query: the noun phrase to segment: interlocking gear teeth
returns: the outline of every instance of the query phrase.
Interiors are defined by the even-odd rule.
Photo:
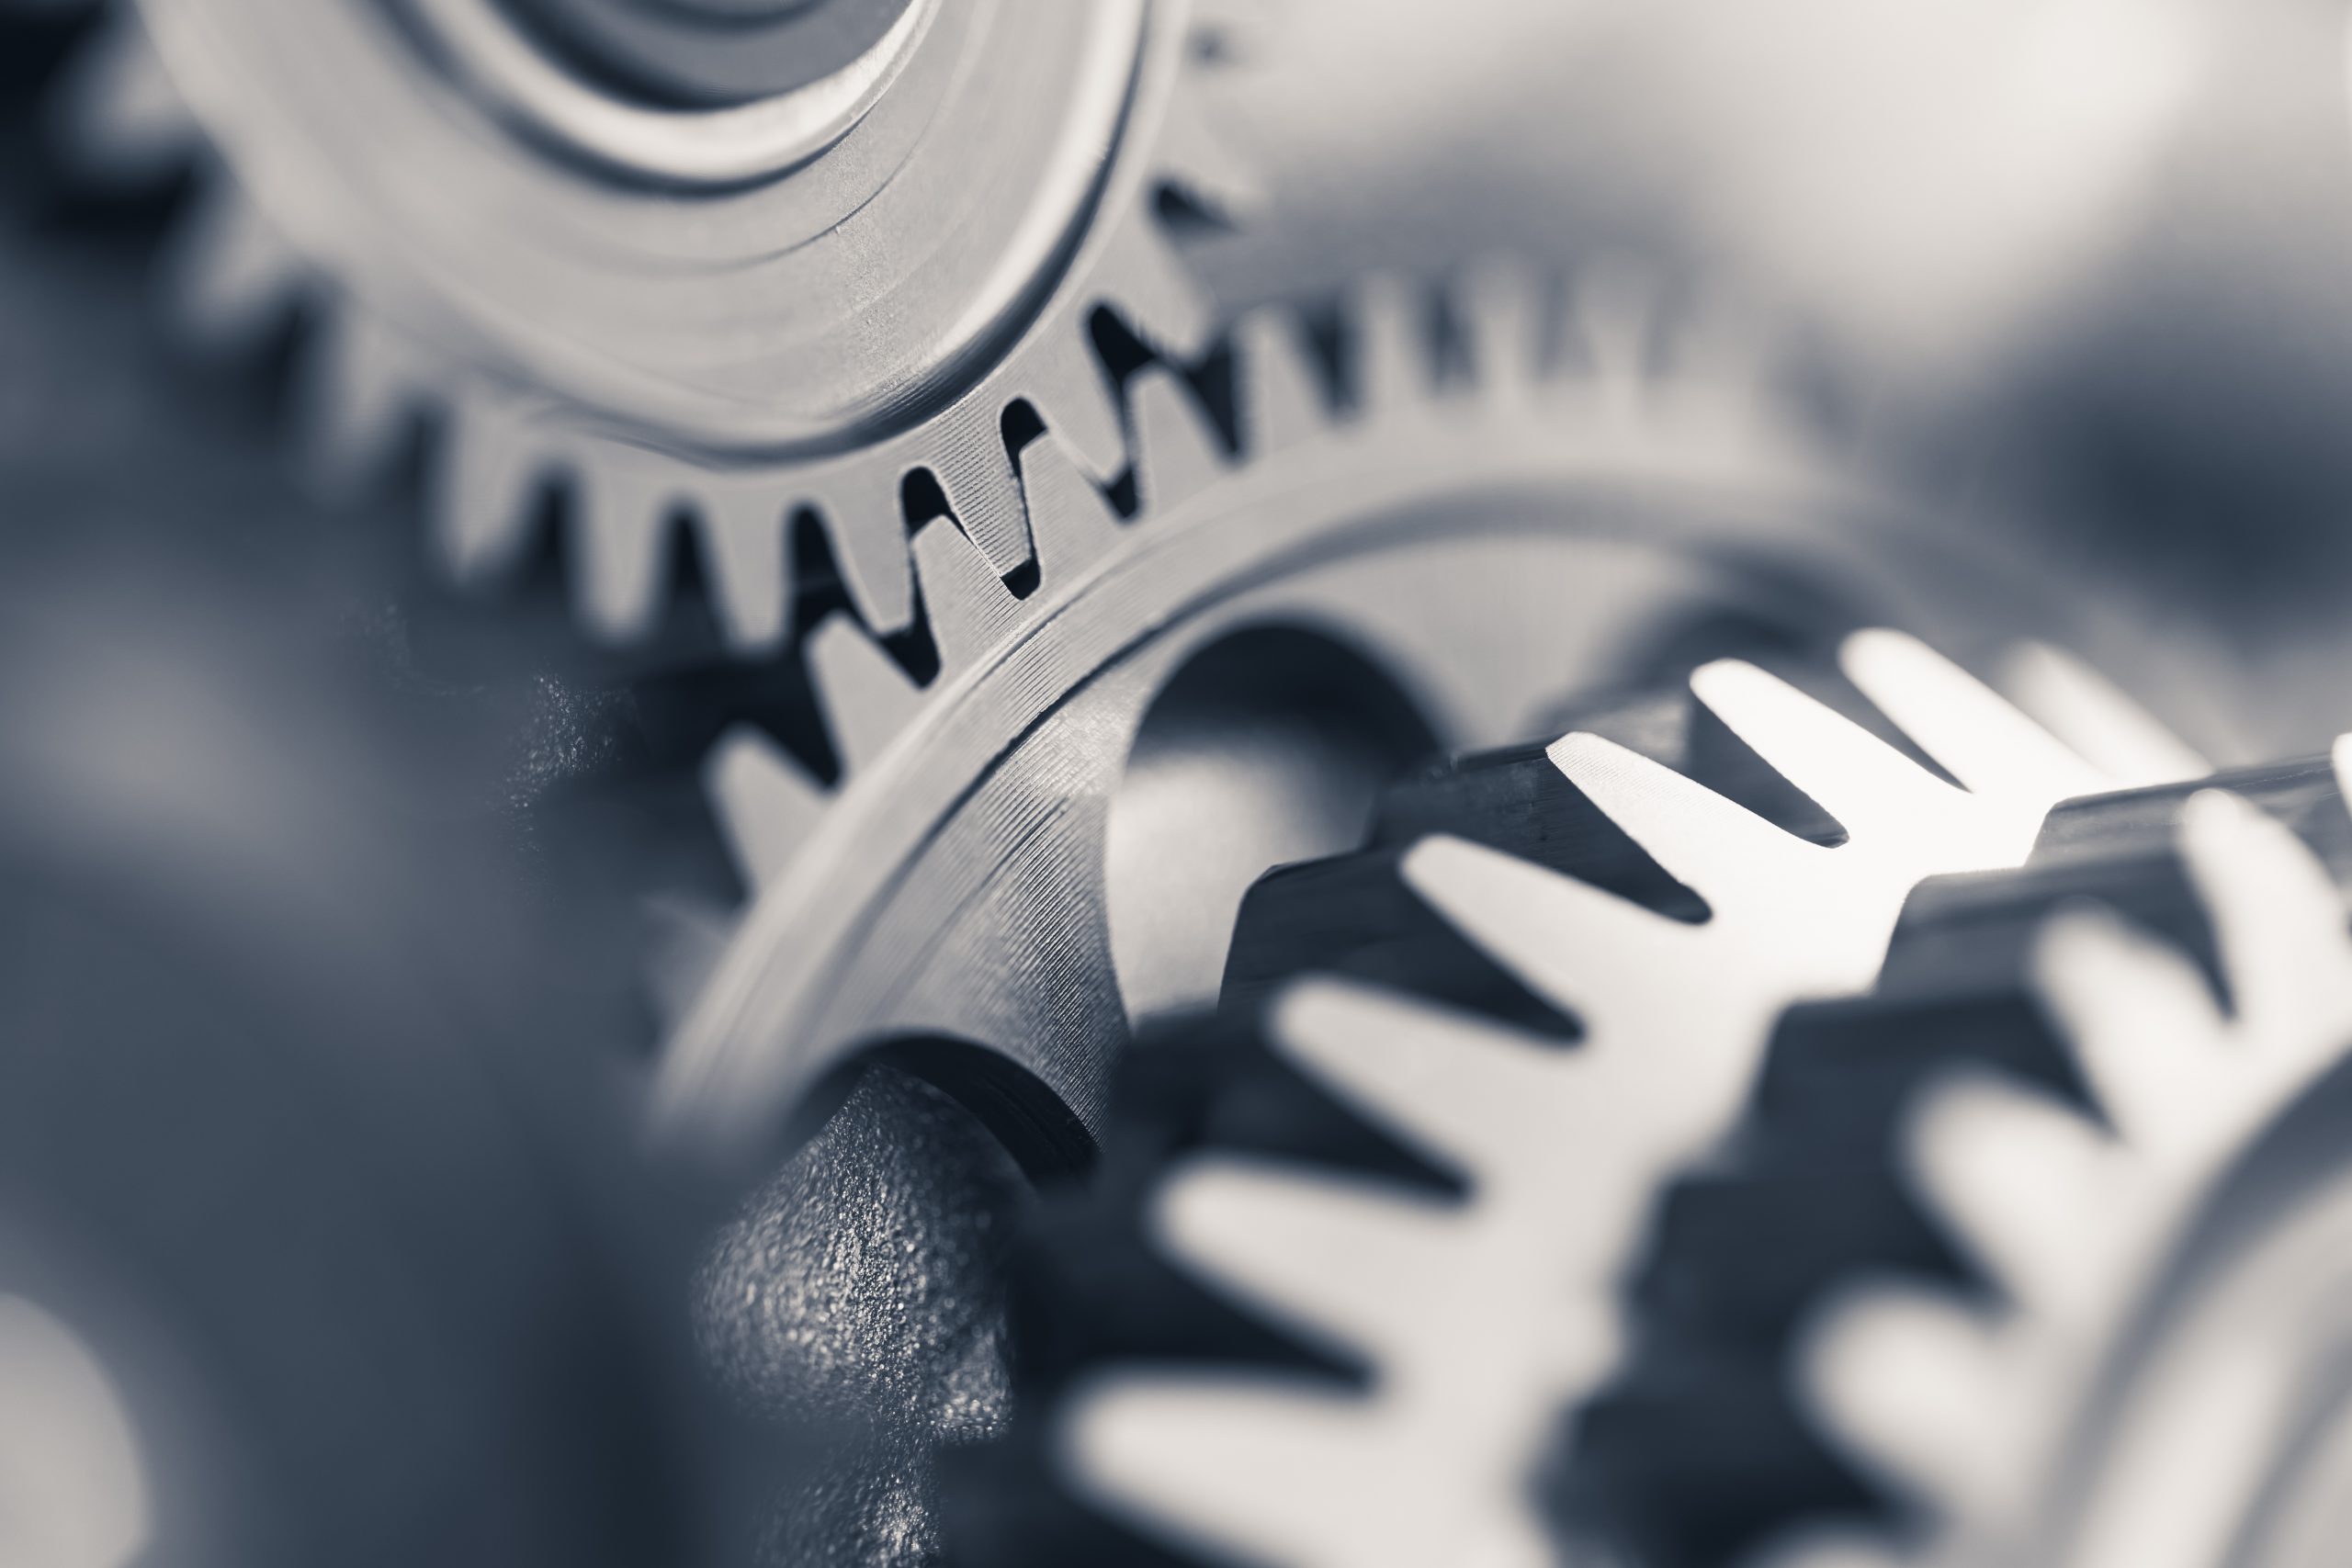
[[[1698,671],[1691,689],[1742,741],[1846,827],[1847,842],[1829,848],[1793,837],[1668,768],[1593,735],[1571,734],[1550,748],[1551,762],[1710,911],[1697,925],[1657,913],[1575,878],[1462,838],[1426,837],[1405,853],[1403,876],[1448,921],[1586,1032],[1575,1051],[1374,988],[1307,980],[1277,1001],[1266,1027],[1272,1044],[1336,1093],[1470,1181],[1463,1206],[1314,1168],[1216,1156],[1188,1159],[1163,1189],[1151,1223],[1160,1247],[1198,1279],[1374,1369],[1369,1394],[1254,1374],[1113,1371],[1089,1380],[1066,1404],[1058,1452],[1074,1490],[1114,1515],[1254,1561],[1329,1565],[1453,1561],[1510,1564],[1552,1562],[1554,1547],[1521,1494],[1551,1418],[1598,1387],[1622,1354],[1618,1296],[1657,1186],[1731,1126],[1776,1017],[1798,998],[1854,992],[1871,983],[1906,893],[1926,874],[2018,864],[2056,801],[2109,781],[1949,662],[1896,633],[1863,632],[1840,649],[1848,677],[1965,788],[1946,784],[1849,719],[1751,665],[1724,660]]]
[[[2315,856],[2286,828],[2238,797],[2209,790],[2191,800],[2181,823],[2181,851],[2212,924],[2233,1006],[2225,1014],[2189,956],[2095,910],[2060,914],[2046,930],[2032,965],[2034,984],[2090,1090],[2097,1116],[1979,1068],[1952,1075],[1920,1099],[1903,1141],[1914,1190],[1962,1242],[2004,1304],[1982,1307],[1929,1286],[1860,1286],[1829,1303],[1806,1335],[1799,1371],[1816,1421],[1848,1453],[1929,1507],[1935,1524],[1911,1544],[1818,1537],[1787,1542],[1773,1561],[1784,1564],[2042,1561],[2052,1522],[2068,1509],[2048,1493],[2136,1313],[2222,1175],[2301,1093],[2343,1059],[2352,1034],[2352,953],[2340,895]],[[2336,742],[2338,788],[2352,783],[2352,741]]]
[[[509,573],[531,552],[550,485],[561,482],[571,591],[582,627],[605,642],[636,643],[657,629],[669,595],[670,528],[684,517],[699,543],[721,635],[741,652],[773,650],[787,634],[793,592],[789,532],[808,513],[822,525],[860,619],[881,635],[910,627],[915,615],[905,487],[922,474],[1000,578],[1032,564],[1035,532],[1002,431],[1007,411],[1023,403],[1099,483],[1125,473],[1133,460],[1116,388],[1095,344],[1096,317],[1106,311],[1150,350],[1180,361],[1197,357],[1216,328],[1210,307],[1153,211],[1159,191],[1178,190],[1193,208],[1230,221],[1252,209],[1256,183],[1210,122],[1187,51],[1183,6],[1152,6],[1145,62],[1094,212],[1045,302],[972,383],[910,428],[833,458],[788,461],[684,455],[667,435],[628,434],[537,399],[473,364],[474,347],[461,337],[446,344],[305,256],[204,144],[204,131],[132,0],[116,0],[74,67],[56,112],[60,137],[95,175],[112,181],[147,180],[194,163],[199,187],[169,276],[173,315],[208,350],[253,345],[303,305],[318,308],[320,340],[296,375],[321,407],[305,423],[317,444],[309,463],[337,486],[351,482],[400,442],[421,408],[437,414],[432,525],[445,566],[462,583]]]

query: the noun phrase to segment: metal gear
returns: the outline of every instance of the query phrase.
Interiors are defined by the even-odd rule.
[[[1795,639],[1888,617],[1948,636],[1990,604],[2022,609],[1984,570],[1954,563],[1949,540],[1842,477],[1768,415],[1752,382],[1673,359],[1713,340],[1668,336],[1612,285],[1557,292],[1500,267],[1434,297],[1390,284],[1361,289],[1340,316],[1336,378],[1294,311],[1264,310],[1239,323],[1219,364],[1237,415],[1230,451],[1185,377],[1154,365],[1130,382],[1137,510],[1126,521],[1046,431],[1019,455],[1039,551],[1039,581],[1024,598],[1005,586],[957,529],[935,523],[914,540],[931,671],[925,684],[851,615],[835,614],[807,635],[808,678],[842,773],[830,789],[764,734],[742,728],[712,750],[704,778],[752,901],[737,911],[672,900],[662,990],[681,1005],[655,1089],[664,1125],[698,1148],[758,1152],[808,1089],[877,1040],[944,1040],[978,1045],[971,1092],[995,1105],[1007,1137],[1048,1159],[1080,1156],[1101,1114],[1105,1065],[1141,1012],[1213,999],[1234,900],[1263,864],[1338,849],[1355,835],[1273,846],[1219,897],[1150,900],[1122,858],[1128,775],[1159,700],[1203,652],[1251,627],[1305,626],[1369,663],[1437,746],[1470,750],[1504,741],[1574,686],[1634,678],[1662,637],[1732,618]],[[1202,928],[1215,934],[1182,980],[1140,982]]]
[[[1746,662],[1711,662],[1690,681],[1700,704],[1619,702],[1578,716],[1663,754],[1663,761],[1592,733],[1442,767],[1392,792],[1371,851],[1270,875],[1244,908],[1226,983],[1227,1019],[1209,1037],[1143,1048],[1125,1115],[1107,1136],[1114,1180],[1049,1228],[1027,1365],[1054,1397],[1044,1464],[1087,1507],[1202,1557],[1356,1567],[1381,1562],[1550,1562],[1556,1548],[1526,1488],[1555,1417],[1604,1384],[1625,1350],[1623,1286],[1659,1188],[1735,1125],[1775,1020],[1792,1001],[1867,987],[1911,886],[1935,871],[2019,863],[2055,803],[2111,779],[1916,640],[1876,630],[1848,638],[1839,661],[1854,684],[1965,787],[1954,787],[1831,708]],[[2127,734],[2142,777],[2173,776],[2195,762],[2044,649],[2027,660],[2112,757]],[[1112,1549],[1069,1516],[1006,1519],[1003,1485],[981,1486],[976,1561],[1097,1560]],[[1778,784],[1779,824],[1726,797],[1765,802]],[[1731,751],[1704,742],[1715,724],[1736,739]]]
[[[1718,1561],[1736,1542],[1742,1560],[1792,1564],[2317,1562],[2338,1549],[2345,1478],[2333,1306],[2346,1256],[2342,1189],[2343,1066],[2352,1037],[2352,953],[2344,917],[2345,784],[2352,748],[2339,741],[2335,761],[2217,780],[2221,786],[2078,803],[2024,874],[1922,893],[1876,998],[1791,1015],[1775,1047],[1776,1087],[1743,1160],[1711,1193],[1690,1191],[1659,1243],[1653,1300],[1669,1300],[1668,1333],[1589,1444],[1617,1454],[1618,1513],[1648,1562]],[[1737,1537],[1703,1542],[1660,1525],[1669,1494],[1688,1505],[1745,1469],[1757,1498],[1735,1497]],[[1792,1483],[1782,1422],[1794,1420],[1872,1480],[1868,1491]],[[1747,1391],[1783,1355],[1793,1396],[1781,1416],[1758,1420]],[[1665,1366],[1697,1352],[1718,1376],[1674,1399]],[[1721,1433],[1676,1463],[1662,1459],[1668,1425]],[[1869,1525],[1830,1521],[1874,1498],[1901,1506],[1903,1517]],[[1781,1266],[1734,1285],[1745,1266],[1777,1251]]]
[[[1080,469],[1107,482],[1128,464],[1105,343],[1123,338],[1179,355],[1198,351],[1213,322],[1176,257],[1159,204],[1171,192],[1193,212],[1229,212],[1247,201],[1247,181],[1209,132],[1187,7],[1175,0],[1117,0],[1082,7],[927,0],[674,6],[646,0],[342,0],[114,2],[60,97],[62,139],[80,165],[121,180],[201,169],[169,278],[177,311],[203,341],[251,341],[305,305],[321,318],[301,374],[322,468],[345,478],[385,461],[421,412],[443,425],[430,491],[440,553],[461,581],[499,573],[528,550],[550,496],[562,496],[572,595],[585,627],[608,640],[641,640],[660,622],[676,540],[692,534],[726,642],[742,651],[774,647],[787,630],[797,520],[821,525],[865,625],[888,634],[919,615],[906,534],[946,515],[993,576],[1015,579],[1035,558],[1013,449],[1041,424]]]

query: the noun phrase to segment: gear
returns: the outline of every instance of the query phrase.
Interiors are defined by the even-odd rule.
[[[1199,367],[1147,366],[1128,384],[1138,461],[1129,517],[1041,434],[1020,455],[1041,549],[1039,579],[1024,598],[1001,585],[954,527],[937,523],[916,538],[926,657],[875,637],[846,611],[803,616],[808,692],[841,771],[828,784],[775,716],[724,732],[700,769],[750,902],[733,909],[693,891],[662,898],[658,985],[674,1017],[653,1090],[670,1145],[746,1180],[824,1194],[861,1131],[794,1149],[807,1107],[865,1064],[925,1079],[976,1112],[1035,1177],[1083,1166],[1103,1122],[1109,1068],[1138,1022],[1214,1000],[1242,891],[1267,864],[1336,852],[1359,838],[1379,781],[1432,745],[1475,750],[1521,733],[1567,688],[1642,680],[1695,637],[1807,647],[1881,615],[1948,634],[1994,607],[2031,615],[2015,585],[1953,561],[1942,535],[1840,476],[1766,414],[1755,383],[1702,356],[1724,335],[1671,332],[1623,282],[1604,276],[1565,290],[1498,267],[1436,292],[1389,282],[1364,287],[1331,318],[1283,309],[1251,315]],[[837,1353],[832,1328],[794,1314],[837,1295],[798,1263],[707,1295],[706,1336],[745,1367]],[[970,1216],[903,1214],[890,1224],[920,1236],[969,1234]],[[923,1420],[925,1443],[989,1427]],[[953,1201],[958,1182],[924,1180],[907,1191]],[[924,1407],[955,1404],[952,1375]]]
[[[1103,1066],[1138,1010],[1130,982],[1160,960],[1140,931],[1185,922],[1216,932],[1206,967],[1159,1002],[1211,1000],[1238,884],[1216,904],[1136,912],[1152,881],[1122,860],[1129,773],[1160,698],[1201,654],[1249,627],[1305,626],[1367,659],[1439,745],[1470,749],[1505,739],[1574,682],[1625,679],[1675,629],[1742,618],[1779,637],[1812,637],[1878,613],[1933,629],[2002,599],[1981,571],[1963,577],[1937,537],[1821,468],[1732,379],[1658,374],[1657,326],[1599,286],[1562,299],[1501,269],[1434,299],[1395,286],[1363,289],[1340,320],[1340,379],[1317,369],[1296,314],[1270,310],[1239,324],[1229,357],[1239,451],[1230,456],[1185,379],[1149,367],[1132,381],[1138,512],[1125,522],[1046,432],[1020,454],[1040,549],[1040,581],[1024,599],[1005,587],[956,529],[934,524],[914,543],[932,660],[926,686],[851,615],[838,613],[808,634],[808,676],[842,773],[830,789],[763,733],[738,728],[711,752],[704,776],[752,901],[739,912],[673,903],[663,994],[685,1000],[657,1086],[662,1117],[703,1148],[756,1147],[813,1084],[877,1039],[944,1037],[1011,1059],[1053,1102],[1022,1109],[999,1079],[978,1091],[1008,1111],[1015,1139],[1076,1155],[1101,1112]],[[1342,840],[1276,846],[1249,869],[1338,848]]]
[[[1029,1359],[1059,1394],[1048,1463],[1080,1499],[1159,1539],[1254,1562],[1337,1564],[1444,1560],[1496,1564],[1552,1562],[1554,1544],[1522,1493],[1554,1415],[1600,1386],[1623,1352],[1620,1289],[1659,1183],[1718,1141],[1740,1111],[1773,1021],[1791,1001],[1867,987],[1909,888],[1933,871],[2019,863],[2057,801],[2101,786],[2102,773],[1911,638],[1868,631],[1847,639],[1840,660],[1853,682],[1967,788],[1953,788],[1854,722],[1749,663],[1716,660],[1691,678],[1700,704],[1613,703],[1579,719],[1645,741],[1666,762],[1592,733],[1437,770],[1392,795],[1374,850],[1272,874],[1254,891],[1238,929],[1225,1000],[1249,1070],[1193,1041],[1145,1051],[1142,1075],[1173,1078],[1112,1134],[1111,1159],[1128,1177],[1080,1208],[1098,1217],[1105,1201],[1162,1257],[1105,1267],[1102,1220],[1054,1226],[1044,1299],[1068,1294]],[[1201,1290],[1260,1316],[1320,1368],[1144,1371],[1121,1360],[1265,1356],[1266,1336],[1166,1324],[1202,1299]],[[978,1531],[1012,1543],[988,1562],[1035,1551],[1030,1520]],[[2143,770],[2167,776],[2188,761],[2175,746],[2142,740]],[[2094,688],[2043,650],[2030,663],[2077,697]],[[1403,1146],[1411,1187],[1364,1149]],[[1726,798],[1771,799],[1794,832]],[[1090,1561],[1105,1550],[1082,1530],[1065,1556]],[[2107,737],[2144,728],[2109,703]],[[1170,1292],[1169,1264],[1201,1284]]]
[[[895,0],[684,7],[642,0],[340,0],[254,6],[233,0],[115,1],[60,99],[65,142],[80,165],[124,181],[203,167],[171,276],[177,310],[204,342],[251,342],[305,304],[321,317],[303,373],[322,468],[350,477],[385,460],[421,410],[445,425],[432,486],[440,549],[461,581],[499,573],[526,553],[550,494],[566,497],[572,596],[586,627],[609,640],[640,640],[659,624],[680,520],[689,519],[726,641],[742,651],[771,648],[786,634],[794,582],[788,540],[804,515],[822,525],[866,626],[894,633],[919,615],[905,535],[935,515],[949,515],[992,576],[1017,579],[1035,555],[1013,448],[1041,423],[1081,469],[1107,481],[1127,464],[1106,344],[1195,353],[1213,325],[1158,213],[1165,192],[1190,212],[1228,213],[1248,201],[1247,179],[1208,132],[1186,6],[1172,0],[1117,0],[1083,8]]]
[[[1664,1513],[1746,1468],[1767,1496],[1735,1506],[1741,1538],[1775,1563],[2163,1563],[2324,1562],[2345,1485],[2329,1300],[2342,1266],[2341,1068],[2352,1032],[2352,953],[2343,918],[2344,776],[2352,749],[2339,742],[2335,767],[2276,769],[2213,789],[2076,804],[2074,825],[2018,877],[1937,891],[1908,917],[1880,998],[1791,1018],[1774,1052],[1777,1086],[1742,1165],[1713,1195],[1690,1192],[1660,1242],[1653,1298],[1671,1301],[1672,1335],[1584,1441],[1616,1453],[1620,1521],[1631,1512],[1649,1562],[1720,1561],[1722,1548],[1657,1526]],[[1785,1446],[1730,1393],[1758,1380],[1735,1373],[1673,1404],[1663,1368],[1676,1359],[1751,1368],[1792,1354],[1796,1419],[1877,1483],[1871,1493],[1790,1480],[1754,1457]],[[1874,1493],[1908,1506],[1909,1529],[1822,1522]],[[1661,1463],[1663,1424],[1724,1433],[1703,1457]],[[1731,1282],[1755,1258],[1776,1251],[1777,1279]],[[2331,869],[2278,818],[2329,850]],[[1731,1225],[1752,1239],[1727,1251]]]

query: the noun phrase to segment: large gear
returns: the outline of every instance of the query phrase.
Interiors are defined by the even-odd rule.
[[[1107,482],[1128,464],[1107,344],[1196,352],[1213,323],[1159,212],[1169,191],[1194,212],[1227,212],[1247,199],[1247,183],[1209,132],[1186,6],[1159,0],[1064,7],[966,0],[851,0],[696,9],[628,0],[342,0],[275,6],[119,0],[69,74],[58,108],[70,156],[96,174],[128,181],[202,167],[170,275],[177,310],[204,341],[253,341],[303,305],[320,316],[303,372],[316,449],[327,471],[352,475],[386,460],[421,412],[443,425],[431,491],[440,552],[461,580],[497,573],[529,549],[550,497],[561,493],[574,603],[593,634],[639,640],[660,622],[677,536],[692,532],[725,640],[741,650],[772,648],[786,632],[800,519],[821,525],[865,626],[895,633],[919,615],[905,536],[935,516],[949,517],[992,575],[1015,580],[1035,557],[1014,449],[1041,424],[1082,469]]]
[[[2020,863],[2057,801],[2114,782],[1915,640],[1871,631],[1849,638],[1841,660],[1853,682],[1967,788],[1940,782],[1884,740],[1747,663],[1716,661],[1692,678],[1701,705],[1619,703],[1578,716],[1663,753],[1674,767],[1591,733],[1442,770],[1394,791],[1373,851],[1275,874],[1251,894],[1226,977],[1227,1024],[1243,1050],[1187,1040],[1144,1049],[1141,1081],[1159,1084],[1110,1133],[1110,1159],[1129,1173],[1054,1227],[1029,1369],[1057,1398],[1043,1441],[1058,1483],[1096,1511],[1206,1557],[1337,1567],[1386,1562],[1546,1562],[1555,1547],[1526,1489],[1555,1416],[1602,1386],[1624,1352],[1623,1286],[1663,1181],[1707,1151],[1737,1119],[1775,1019],[1790,1002],[1867,987],[1909,888],[1935,870]],[[1110,1549],[1067,1516],[1044,1526],[1018,1509],[977,1535],[980,1561],[1096,1560]],[[2194,769],[2194,760],[2144,733],[2132,765],[2147,780]],[[2096,698],[2070,709],[2105,712],[2104,736],[2143,728],[2128,711]],[[1202,1304],[1203,1292],[1271,1325],[1253,1336]],[[1778,826],[1687,774],[1791,818]],[[1714,725],[1736,737],[1731,755],[1703,739]]]

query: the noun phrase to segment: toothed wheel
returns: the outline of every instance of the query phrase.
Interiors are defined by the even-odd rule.
[[[1721,1136],[1740,1111],[1774,1019],[1793,1000],[1867,987],[1910,887],[1933,872],[2017,864],[2060,799],[2116,781],[1915,640],[1874,630],[1847,638],[1830,694],[1923,750],[1964,786],[1945,784],[1883,738],[1748,662],[1716,660],[1692,675],[1688,694],[1613,700],[1574,711],[1566,739],[1439,765],[1389,791],[1368,849],[1269,875],[1243,906],[1217,1021],[1137,1049],[1124,1077],[1096,1185],[1046,1207],[1023,1271],[1014,1362],[1035,1401],[1012,1442],[967,1459],[949,1499],[973,1563],[1180,1560],[1328,1565],[1551,1562],[1561,1549],[1528,1491],[1555,1418],[1606,1384],[1629,1343],[1620,1292],[1662,1183]],[[2195,765],[2046,649],[2024,660],[2085,736],[2141,738],[2106,756],[2128,778]]]
[[[1186,6],[1176,0],[1111,0],[1081,6],[924,0],[672,5],[652,0],[112,0],[56,106],[68,154],[95,174],[130,182],[199,166],[170,281],[177,310],[204,342],[252,341],[304,306],[320,319],[302,371],[319,458],[343,476],[381,462],[420,412],[443,425],[432,489],[440,547],[461,579],[495,574],[526,550],[548,495],[560,491],[577,610],[596,635],[637,640],[660,621],[675,532],[692,533],[727,640],[749,650],[780,639],[794,591],[787,536],[804,513],[826,531],[865,625],[896,631],[915,615],[907,525],[947,513],[994,576],[1015,576],[1035,554],[1012,442],[1042,424],[1083,471],[1109,479],[1128,463],[1110,369],[1131,343],[1189,354],[1211,325],[1158,209],[1167,192],[1193,212],[1232,212],[1246,185],[1207,131]]]
[[[793,699],[729,729],[702,711],[673,727],[681,753],[716,734],[700,772],[748,899],[734,907],[687,888],[662,899],[657,987],[673,1016],[653,1086],[667,1144],[745,1179],[811,1193],[869,1131],[794,1149],[805,1109],[866,1070],[921,1078],[975,1115],[1035,1178],[1082,1166],[1103,1122],[1110,1066],[1136,1027],[1215,1000],[1243,890],[1267,865],[1331,853],[1361,840],[1382,782],[1432,748],[1475,750],[1522,734],[1568,690],[1644,682],[1715,644],[1811,649],[1882,616],[1950,637],[1990,615],[2031,615],[2030,598],[1994,570],[1954,560],[1959,539],[1886,504],[1770,418],[1755,386],[1699,357],[1720,339],[1640,315],[1614,286],[1559,289],[1498,268],[1442,291],[1375,284],[1324,321],[1283,310],[1250,316],[1196,367],[1146,366],[1127,385],[1137,457],[1132,485],[1106,494],[1045,431],[1020,449],[1039,567],[1017,592],[944,520],[917,535],[918,635],[881,638],[842,605],[798,616]],[[829,1364],[841,1325],[810,1319],[803,1258],[707,1297],[714,1341]],[[916,1448],[998,1421],[944,1427],[925,1414]]]
[[[2352,1046],[2352,955],[2340,889],[2350,847],[2341,780],[2352,750],[2340,743],[2335,761],[2222,776],[2207,785],[2076,803],[2057,818],[2024,872],[1921,888],[1872,997],[1795,1010],[1780,1026],[1757,1117],[1733,1167],[1677,1192],[1641,1289],[1652,1333],[1641,1365],[1577,1432],[1560,1500],[1655,1563],[2141,1565],[2318,1563],[2340,1552],[2347,1480],[2342,1365],[2346,1058]]]

